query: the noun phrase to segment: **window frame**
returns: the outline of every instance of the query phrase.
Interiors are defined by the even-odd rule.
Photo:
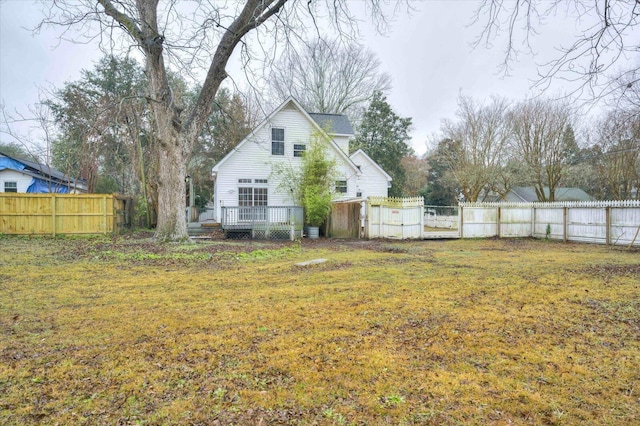
[[[348,192],[348,181],[346,180],[336,180],[334,183],[335,192],[341,194],[347,194]]]
[[[6,193],[18,193],[18,182],[16,181],[4,181],[3,184],[3,192]],[[7,184],[12,184],[15,186],[11,188],[8,188]]]
[[[273,127],[271,129],[271,155],[284,156],[285,154],[285,128]],[[276,136],[281,136],[275,134],[281,132],[282,139],[277,139]]]
[[[300,158],[303,157],[303,156],[306,151],[307,145],[305,144],[294,144],[293,147],[293,156],[296,157]]]
[[[269,195],[268,187],[264,185],[259,186],[242,186],[238,187],[238,201],[239,213],[238,220],[241,222],[256,221],[265,221]],[[254,209],[254,207],[266,207],[262,209]]]

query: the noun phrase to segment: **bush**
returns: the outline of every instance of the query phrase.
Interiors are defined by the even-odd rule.
[[[331,207],[332,195],[330,191],[320,187],[309,187],[305,192],[303,203],[304,204],[306,221],[310,226],[321,226],[330,213]]]

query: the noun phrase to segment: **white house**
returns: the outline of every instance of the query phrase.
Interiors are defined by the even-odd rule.
[[[49,166],[11,156],[0,152],[0,192],[11,193],[86,193],[86,182],[72,179],[63,173]]]
[[[359,191],[356,196],[366,198],[372,196],[380,196],[384,197],[388,196],[388,189],[391,185],[392,178],[373,160],[361,149],[356,150],[350,157],[350,158],[361,172],[358,178],[358,187]]]
[[[301,158],[312,136],[319,132],[328,136],[330,142],[328,154],[335,160],[337,166],[336,191],[339,200],[363,198],[370,196],[386,196],[392,178],[360,149],[349,158],[349,142],[354,133],[347,116],[337,114],[307,113],[295,99],[289,98],[277,108],[228,154],[213,167],[214,189],[215,219],[220,220],[222,206],[294,206],[293,196],[281,184],[282,176],[274,172],[274,165],[281,164],[285,167],[300,167]]]

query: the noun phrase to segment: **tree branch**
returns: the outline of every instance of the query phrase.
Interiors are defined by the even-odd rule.
[[[131,37],[141,45],[145,45],[144,38],[144,34],[133,18],[117,10],[111,1],[112,0],[97,0],[104,8],[107,15],[111,17],[117,22],[129,33]]]
[[[227,63],[237,45],[248,32],[256,28],[278,12],[288,0],[269,1],[255,0],[248,0],[242,11],[225,32],[218,45],[199,95],[191,112],[184,125],[184,129],[190,134],[198,132],[213,108],[213,101],[218,88],[223,80],[227,77],[226,70]]]

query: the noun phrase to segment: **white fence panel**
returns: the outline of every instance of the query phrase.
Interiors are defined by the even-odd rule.
[[[458,226],[458,216],[425,215],[425,225],[428,227],[442,229],[456,229]]]
[[[606,244],[607,233],[606,228],[606,208],[581,208],[567,208],[566,240],[570,241],[585,242],[591,243]]]
[[[424,222],[423,211],[424,209],[423,204],[410,208],[403,208],[402,213],[403,217],[402,236],[403,239],[418,239],[422,238],[424,227]]]
[[[462,210],[463,218],[463,237],[490,237],[498,235],[498,207],[477,207],[466,207]]]
[[[367,234],[368,238],[384,238],[405,239],[422,238],[424,223],[423,211],[424,202],[422,197],[408,198],[400,198],[370,197],[367,203]]]
[[[389,238],[396,238],[401,239],[403,235],[403,213],[401,209],[397,208],[387,208],[381,205],[382,221],[381,223],[382,227],[382,237]]]
[[[466,237],[526,237],[547,238],[559,240],[604,244],[640,246],[640,200],[626,201],[579,202],[559,203],[464,203],[460,204],[463,219],[461,236]]]
[[[366,222],[367,238],[379,238],[382,234],[382,225],[381,212],[382,210],[380,205],[376,206],[368,205],[367,211]]]
[[[638,230],[640,226],[640,206],[636,208],[630,207],[611,208],[610,213],[610,240],[613,245],[628,245],[635,239],[634,245],[640,245],[640,234]]]
[[[520,207],[509,207],[505,208],[500,208],[500,237],[526,237],[531,235],[532,229],[532,225],[533,209]]]
[[[535,208],[535,217],[533,237],[540,238],[558,239],[561,240],[564,238],[564,208],[552,208],[547,207],[543,208]]]

